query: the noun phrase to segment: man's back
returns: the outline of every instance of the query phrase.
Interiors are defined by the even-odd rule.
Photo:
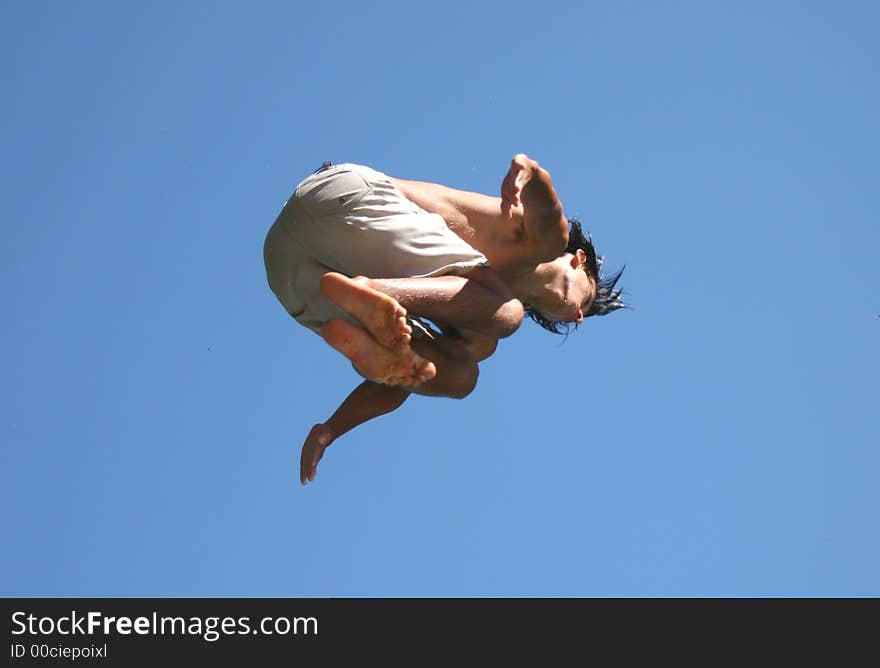
[[[521,207],[513,209],[511,218],[506,218],[502,215],[501,198],[470,192],[457,190],[430,183],[394,179],[395,183],[405,197],[427,211],[441,215],[451,230],[488,258],[493,268],[501,275],[535,266],[531,251],[524,242],[523,219]]]

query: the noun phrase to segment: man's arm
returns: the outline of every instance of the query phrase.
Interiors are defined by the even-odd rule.
[[[468,191],[459,190],[435,183],[398,179],[391,179],[407,199],[411,200],[427,211],[441,215],[449,227],[464,237],[476,230],[485,229],[491,225],[510,221],[512,216],[503,216],[501,205],[501,198]],[[512,218],[516,221],[521,217],[521,210],[514,210]]]
[[[513,158],[502,185],[500,198],[451,188],[433,183],[395,179],[391,179],[405,196],[427,211],[441,215],[451,229],[465,239],[485,235],[490,229],[495,240],[502,237],[498,230],[508,229],[510,239],[522,248],[527,248],[527,254],[537,262],[549,261],[559,256],[564,250],[568,241],[568,224],[563,214],[563,209],[548,172],[535,161],[520,153]]]
[[[563,253],[568,243],[569,226],[563,211],[563,207],[554,187],[549,173],[534,160],[523,154],[518,154],[512,159],[510,168],[502,183],[502,210],[505,216],[510,217],[514,208],[521,205],[525,234],[526,238],[539,249],[544,261],[553,260]]]

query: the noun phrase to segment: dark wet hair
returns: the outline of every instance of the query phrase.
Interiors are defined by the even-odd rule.
[[[596,284],[596,295],[588,312],[584,314],[585,317],[605,315],[619,309],[629,307],[620,298],[621,290],[615,290],[615,286],[624,270],[625,266],[615,273],[608,276],[602,276],[601,269],[605,258],[597,255],[590,236],[585,236],[580,223],[576,218],[569,218],[569,241],[564,253],[576,254],[576,250],[582,250],[586,257],[584,268],[588,276],[593,278]],[[569,334],[570,323],[554,321],[548,319],[532,307],[527,307],[524,313],[543,328],[555,334]]]

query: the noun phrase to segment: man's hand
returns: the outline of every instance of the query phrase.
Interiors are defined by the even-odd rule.
[[[517,154],[512,159],[510,168],[501,185],[502,215],[508,219],[512,217],[511,208],[519,205],[522,190],[531,179],[536,170],[539,169],[539,164],[524,154]]]
[[[317,464],[321,459],[325,449],[333,442],[333,436],[332,432],[328,426],[324,424],[316,424],[312,428],[303,446],[301,454],[301,465],[300,478],[302,486],[315,479],[317,469]]]
[[[554,259],[563,253],[568,244],[569,224],[563,212],[563,208],[552,182],[551,175],[536,162],[524,154],[516,154],[512,160],[510,168],[502,183],[501,211],[502,217],[509,219],[513,217],[512,207],[516,207],[522,216],[523,241],[533,249],[531,256],[536,263],[546,262]]]

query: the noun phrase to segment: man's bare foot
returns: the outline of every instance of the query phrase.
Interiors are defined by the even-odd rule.
[[[329,272],[322,277],[320,285],[321,295],[358,319],[379,344],[388,348],[395,349],[410,344],[412,329],[406,322],[407,311],[393,298],[370,287],[370,280],[364,277],[351,278],[335,272]]]
[[[391,385],[401,385],[411,387],[417,387],[436,376],[436,368],[433,363],[416,354],[408,345],[392,350],[381,345],[365,330],[339,318],[333,318],[323,325],[321,329],[322,336],[327,343],[347,357],[362,373],[375,382]]]
[[[333,441],[333,435],[329,427],[323,424],[315,424],[311,430],[303,446],[301,454],[301,462],[300,479],[302,486],[315,479],[317,469],[317,465],[323,455],[324,451]]]

